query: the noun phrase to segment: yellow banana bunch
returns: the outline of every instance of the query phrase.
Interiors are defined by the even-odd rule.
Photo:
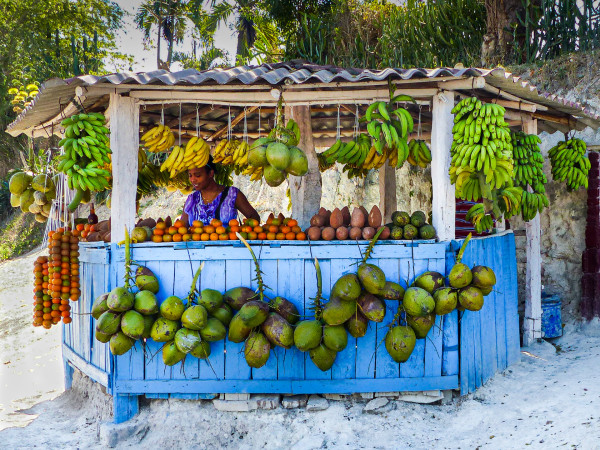
[[[261,179],[263,175],[263,167],[258,167],[246,166],[246,167],[241,173],[244,175],[248,175],[252,181],[257,181]]]
[[[362,168],[366,170],[377,169],[381,167],[385,162],[388,157],[389,153],[397,153],[394,151],[390,152],[388,148],[384,147],[380,155],[375,147],[376,146],[372,146],[368,153],[364,162]]]
[[[240,167],[244,167],[248,165],[248,156],[249,146],[247,142],[243,141],[235,148],[232,158],[233,164]]]
[[[151,129],[142,135],[141,140],[143,142],[143,146],[149,151],[153,153],[166,151],[173,146],[176,138],[168,126],[161,124]]]
[[[240,159],[240,146],[242,146],[243,142],[236,140],[228,140],[224,139],[219,142],[215,148],[213,158],[214,162],[224,165],[230,165],[234,163],[234,156]],[[247,146],[245,145],[245,150],[242,150],[247,154],[248,150]],[[246,159],[247,162],[247,155]]]
[[[188,142],[185,148],[177,146],[173,147],[173,151],[161,166],[161,171],[170,171],[170,178],[174,178],[180,173],[191,168],[197,168],[204,167],[207,163],[209,159],[210,149],[209,145],[201,138],[193,137]]]

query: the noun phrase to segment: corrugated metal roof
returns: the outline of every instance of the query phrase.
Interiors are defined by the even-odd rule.
[[[499,68],[491,69],[468,68],[404,69],[389,68],[378,70],[321,66],[297,60],[293,61],[255,66],[240,66],[227,69],[217,68],[204,71],[189,69],[177,72],[170,72],[162,70],[140,73],[127,72],[100,76],[86,75],[65,80],[57,79],[50,79],[42,85],[38,95],[27,109],[12,123],[7,127],[7,131],[16,134],[46,122],[60,113],[61,107],[74,97],[75,88],[79,86],[87,87],[100,84],[136,86],[155,85],[173,86],[224,85],[244,85],[269,86],[285,84],[326,84],[338,82],[349,82],[354,83],[391,80],[407,80],[428,79],[434,82],[444,78],[484,77],[487,83],[519,98],[543,105],[560,112],[580,117],[587,116],[587,123],[600,126],[600,117],[589,109],[580,104],[551,93],[539,92],[534,85]],[[93,99],[88,99],[85,103],[91,104]]]

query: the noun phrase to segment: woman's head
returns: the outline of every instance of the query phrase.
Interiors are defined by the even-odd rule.
[[[190,182],[195,190],[199,191],[203,190],[207,187],[214,182],[215,167],[212,156],[209,156],[209,161],[205,166],[198,168],[189,168],[188,173]]]

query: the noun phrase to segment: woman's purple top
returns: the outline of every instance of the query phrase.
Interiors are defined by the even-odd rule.
[[[216,218],[226,225],[230,220],[237,218],[237,210],[235,204],[239,190],[234,187],[230,187],[228,193],[221,206],[220,213],[220,217],[215,217],[217,208],[224,191],[218,194],[214,200],[208,204],[204,204],[200,191],[195,191],[187,197],[184,207],[184,211],[188,216],[190,225],[195,220],[201,221],[204,225],[208,225],[212,219]]]

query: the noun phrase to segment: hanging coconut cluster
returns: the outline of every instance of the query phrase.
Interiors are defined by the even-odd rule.
[[[22,171],[16,171],[11,177],[9,181],[10,200],[11,206],[20,208],[24,213],[33,213],[37,222],[45,222],[50,214],[52,202],[56,197],[56,190],[54,180],[50,175],[40,174],[33,176],[26,172]]]

